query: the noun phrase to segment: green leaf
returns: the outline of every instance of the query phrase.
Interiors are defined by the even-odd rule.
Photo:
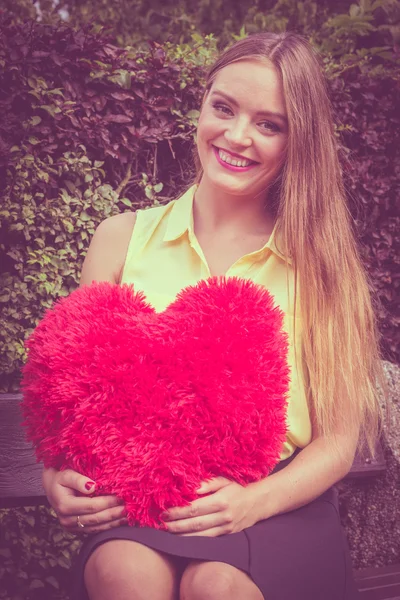
[[[54,117],[54,115],[60,113],[61,111],[62,110],[58,107],[53,105],[41,105],[40,108],[44,110]]]
[[[40,565],[43,569],[48,570],[49,566],[49,561],[45,559],[41,559],[38,561]]]
[[[74,231],[74,227],[72,223],[66,220],[63,220],[63,223],[68,233],[72,234]]]
[[[35,126],[41,123],[42,119],[38,116],[33,116],[30,120],[30,124],[34,126]]]
[[[187,114],[186,112],[186,117],[187,117],[192,120],[196,120],[199,118],[200,114],[201,113],[197,110],[190,110]]]
[[[58,95],[63,96],[63,93],[61,88],[56,88],[52,90],[50,90],[49,89],[48,94],[54,95]]]
[[[47,577],[46,577],[45,581],[54,587],[54,588],[59,589],[59,583],[55,577],[51,575]]]
[[[58,560],[58,565],[67,569],[71,568],[70,567],[70,561],[68,561],[64,558],[66,557],[60,556]]]
[[[354,4],[350,5],[349,14],[351,17],[355,17],[359,15],[360,13],[360,8],[358,5]]]
[[[34,96],[37,100],[41,100],[41,96],[40,93],[39,93],[34,90],[30,90],[28,93]]]
[[[152,200],[154,196],[153,191],[153,190],[152,186],[148,185],[145,188],[145,194],[148,199]]]
[[[63,538],[64,537],[62,533],[60,532],[56,532],[53,536],[53,542],[56,544],[60,542]]]
[[[33,579],[35,580],[32,580],[29,586],[29,589],[36,589],[43,588],[45,587],[43,582],[37,579]]]
[[[28,574],[24,571],[20,569],[18,571],[18,578],[23,579],[28,579]]]
[[[38,170],[37,175],[39,179],[46,182],[47,184],[49,181],[49,175],[46,171],[40,170]]]
[[[35,518],[31,515],[26,515],[25,518],[26,522],[32,527],[36,526],[35,525]]]
[[[122,69],[118,69],[114,74],[109,77],[109,80],[117,84],[124,89],[130,89],[131,87],[131,75],[129,71]]]
[[[76,187],[74,183],[73,182],[69,180],[65,180],[65,184],[68,189],[71,193],[75,193],[76,189]]]
[[[129,207],[132,207],[132,203],[129,199],[125,198],[121,198],[120,201],[123,204]]]

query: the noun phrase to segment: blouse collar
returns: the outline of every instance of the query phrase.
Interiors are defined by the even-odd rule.
[[[170,242],[176,240],[188,231],[194,234],[193,209],[193,201],[195,192],[199,184],[194,184],[179,198],[175,201],[170,213],[166,230],[163,240],[165,242]],[[291,259],[286,257],[278,250],[276,241],[277,237],[277,224],[275,223],[273,230],[267,242],[258,252],[263,252],[268,249],[281,259],[292,265]]]

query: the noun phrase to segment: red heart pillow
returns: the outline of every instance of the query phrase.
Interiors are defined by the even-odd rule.
[[[286,433],[286,412],[289,371],[287,360],[287,335],[282,329],[283,314],[266,289],[248,280],[236,278],[214,277],[183,289],[165,311],[157,314],[142,294],[126,284],[120,286],[103,282],[79,288],[48,311],[27,342],[28,360],[23,369],[23,410],[29,439],[34,443],[38,459],[48,467],[72,468],[97,481],[96,494],[112,493],[125,500],[129,523],[162,528],[161,512],[171,507],[186,505],[197,497],[196,491],[201,481],[220,475],[244,484],[267,476],[278,461]]]

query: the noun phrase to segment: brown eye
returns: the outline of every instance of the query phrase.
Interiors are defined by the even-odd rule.
[[[220,103],[213,103],[212,105],[215,110],[221,111],[225,113],[223,114],[227,114],[224,111],[226,110],[230,112],[231,112],[229,108],[225,105]]]
[[[279,132],[280,130],[280,129],[276,124],[269,121],[264,121],[263,124],[266,124],[267,128],[266,126],[265,129],[269,129],[275,132]],[[264,127],[263,128],[264,130]]]

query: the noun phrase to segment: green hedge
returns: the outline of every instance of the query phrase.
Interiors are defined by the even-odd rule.
[[[20,509],[0,509],[0,599],[9,600],[67,600],[71,582],[71,567],[83,539],[67,533],[61,528],[52,510],[44,506],[39,506]]]

